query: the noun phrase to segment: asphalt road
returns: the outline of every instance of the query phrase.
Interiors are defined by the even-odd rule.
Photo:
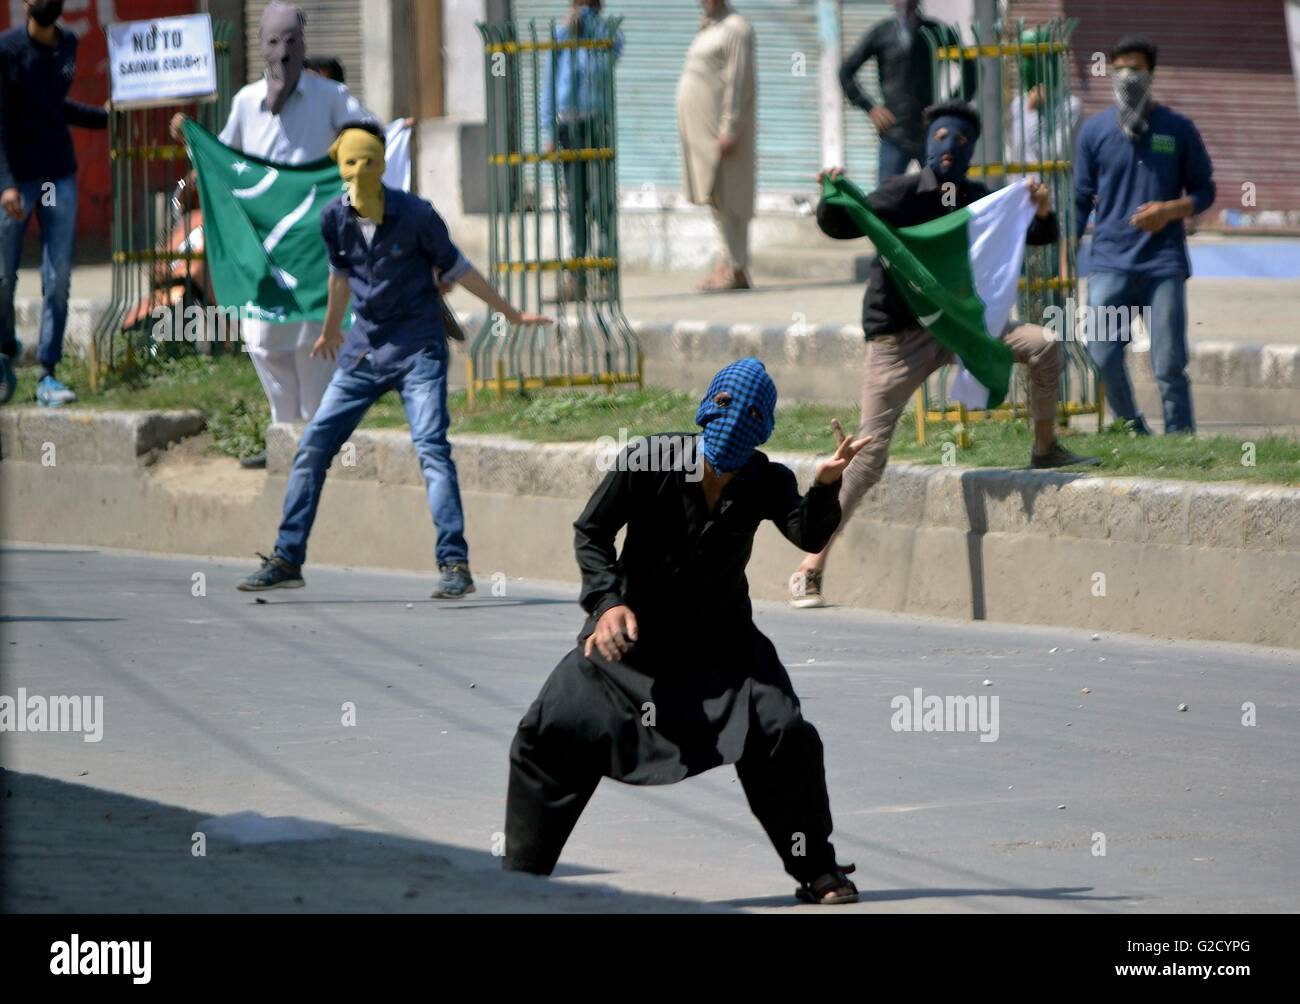
[[[478,597],[452,604],[429,601],[430,576],[309,567],[307,590],[267,594],[265,604],[233,590],[247,564],[13,545],[0,552],[0,694],[103,696],[102,741],[67,733],[9,732],[0,737],[5,908],[27,910],[605,910],[794,909],[793,887],[748,809],[730,766],[667,789],[602,783],[551,881],[501,874],[492,843],[502,827],[508,746],[515,724],[581,625],[573,587],[510,581],[498,597],[483,579]],[[856,862],[863,902],[845,911],[1094,912],[1296,911],[1300,903],[1300,662],[1297,653],[1243,646],[1168,643],[1067,630],[959,623],[835,610],[798,612],[761,605],[756,619],[775,642],[824,741],[840,860]],[[998,697],[997,741],[981,742],[977,732],[895,732],[892,700],[922,695]],[[316,839],[255,844],[224,836],[233,824],[211,818],[250,812],[327,824],[298,834]],[[347,701],[355,705],[355,726],[341,724]],[[1256,725],[1243,725],[1243,703],[1252,702]]]

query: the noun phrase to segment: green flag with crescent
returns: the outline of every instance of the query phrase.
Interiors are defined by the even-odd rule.
[[[280,323],[323,320],[328,297],[328,259],[320,228],[321,210],[345,189],[335,163],[327,157],[299,166],[270,162],[227,147],[218,138],[191,119],[184,123],[184,135],[196,173],[203,213],[205,255],[219,306],[240,308],[244,316]]]

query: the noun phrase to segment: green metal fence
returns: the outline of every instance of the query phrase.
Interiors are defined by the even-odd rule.
[[[1071,93],[1070,43],[1077,21],[1060,19],[1027,29],[1022,19],[1014,24],[974,25],[975,45],[948,46],[927,29],[922,30],[931,49],[936,96],[950,94],[960,66],[975,65],[984,124],[968,174],[993,188],[1032,174],[1048,185],[1062,236],[1057,244],[1026,248],[1016,317],[1029,323],[1051,323],[1061,339],[1065,357],[1059,396],[1059,422],[1066,427],[1074,416],[1096,414],[1099,431],[1104,421],[1103,390],[1099,376],[1081,342],[1076,340],[1076,307],[1078,288],[1073,168],[1074,126],[1080,104]],[[927,422],[959,422],[959,446],[969,446],[969,423],[991,420],[1025,418],[1029,415],[1027,377],[1019,365],[1008,399],[1000,408],[984,412],[970,410],[946,397],[951,374],[945,366],[917,392],[917,442],[925,444]]]
[[[112,207],[112,297],[90,340],[91,388],[159,358],[194,353],[209,342],[154,338],[154,328],[161,310],[181,310],[206,300],[203,251],[189,248],[188,235],[200,226],[197,194],[186,180],[190,169],[186,149],[171,136],[168,125],[175,112],[185,112],[216,133],[224,124],[237,86],[231,78],[231,38],[235,27],[226,21],[213,24],[218,90],[218,100],[146,109],[110,109],[109,121]]]
[[[513,327],[499,317],[490,317],[471,341],[468,363],[468,389],[471,406],[479,390],[495,390],[498,396],[548,387],[642,385],[643,361],[640,345],[622,311],[619,267],[615,59],[620,18],[609,18],[597,36],[556,39],[557,21],[477,23],[484,45],[487,134],[487,185],[490,269],[494,284],[506,299],[527,311],[556,313],[556,327]],[[560,101],[562,77],[572,100]]]

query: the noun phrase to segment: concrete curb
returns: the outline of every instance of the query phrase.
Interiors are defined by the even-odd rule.
[[[49,463],[49,446],[53,446],[53,463],[135,466],[149,461],[155,453],[180,440],[199,434],[205,428],[205,419],[199,411],[98,411],[69,409],[5,408],[0,411],[0,457],[6,460]]]
[[[1019,470],[954,468],[892,461],[879,484],[865,497],[854,518],[901,526],[953,528],[970,533],[1008,533],[1195,547],[1293,552],[1300,556],[1300,489],[1133,478],[1112,478]],[[557,444],[463,435],[451,436],[462,491],[586,501],[603,477],[593,443]],[[406,430],[357,430],[350,439],[356,462],[345,466],[337,458],[330,474],[352,481],[378,481],[386,484],[424,486],[416,456]],[[302,427],[280,424],[268,429],[268,473],[287,476]],[[772,458],[792,468],[805,491],[812,479],[818,458],[803,454],[771,453]]]
[[[825,583],[835,604],[954,618],[1058,625],[1177,638],[1247,642],[1300,648],[1300,489],[1114,478],[896,463],[845,528]],[[2,535],[5,539],[243,557],[270,544],[299,430],[278,424],[268,434],[268,473],[241,471],[232,462],[207,460],[197,465],[140,462],[153,448],[199,427],[193,415],[0,411]],[[454,436],[474,567],[479,575],[576,580],[571,523],[601,476],[594,444],[543,444],[478,436]],[[405,430],[357,431],[346,464],[339,457],[311,539],[312,561],[431,571],[433,537],[422,478]],[[755,599],[783,599],[800,554],[766,523],[756,539],[748,576]],[[813,475],[816,457],[778,454],[805,486]],[[46,442],[57,445],[58,464],[41,463]]]

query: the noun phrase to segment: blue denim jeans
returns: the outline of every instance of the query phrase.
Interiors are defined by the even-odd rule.
[[[878,167],[878,184],[892,177],[905,174],[911,161],[915,159],[922,162],[924,158],[924,152],[919,156],[900,147],[882,136],[880,140]]]
[[[1092,329],[1088,350],[1104,381],[1107,400],[1116,417],[1129,421],[1141,421],[1125,366],[1125,352],[1130,340],[1129,312],[1150,308],[1146,315],[1151,343],[1151,362],[1162,399],[1165,433],[1193,433],[1195,429],[1189,377],[1186,373],[1187,357],[1185,280],[1180,277],[1156,277],[1108,271],[1092,271],[1088,277],[1088,305],[1092,310]],[[1106,324],[1103,308],[1128,308],[1115,315],[1118,324]]]
[[[432,516],[437,530],[436,559],[438,566],[469,562],[457,474],[447,436],[449,417],[447,409],[447,358],[421,352],[406,371],[380,377],[375,372],[365,356],[352,368],[338,367],[316,413],[303,435],[290,472],[275,554],[296,566],[305,562],[307,541],[315,518],[328,468],[372,404],[389,390],[396,389],[403,403],[426,485]]]
[[[38,355],[39,362],[52,370],[61,359],[67,318],[77,213],[76,175],[71,175],[51,183],[53,187],[47,192],[43,181],[21,182],[17,186],[23,200],[24,216],[20,221],[0,212],[0,351],[11,356],[15,350],[15,301],[17,276],[24,237],[33,215],[38,218],[43,254],[42,279],[43,306]]]

